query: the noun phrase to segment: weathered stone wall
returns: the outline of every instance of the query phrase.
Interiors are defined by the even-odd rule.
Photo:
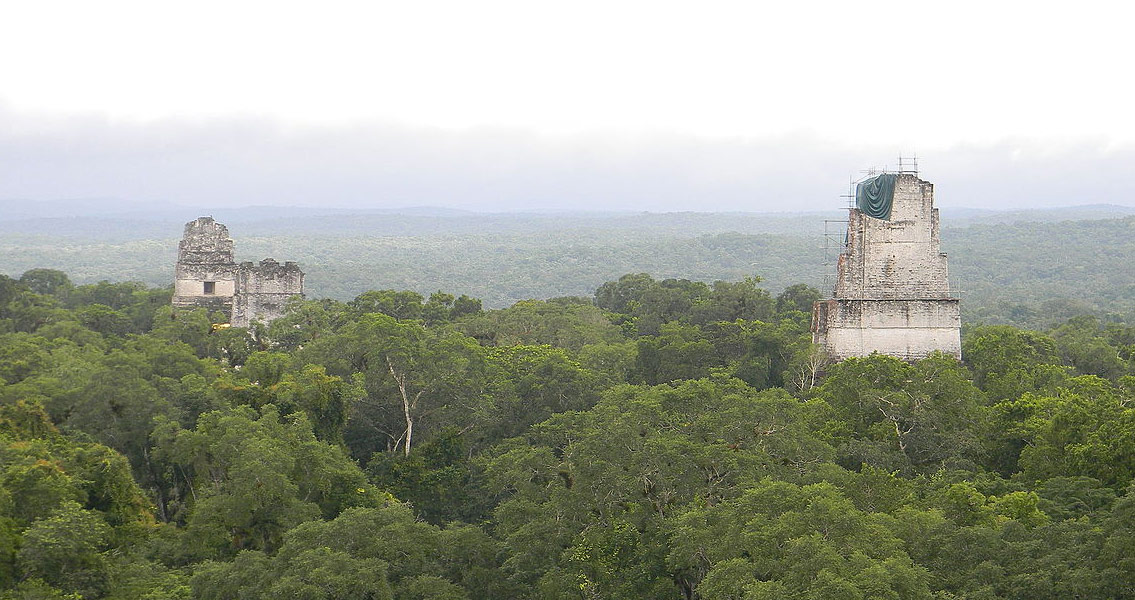
[[[210,217],[201,217],[186,224],[184,236],[180,243],[175,275],[173,306],[181,308],[204,308],[223,311],[230,315],[230,322],[236,326],[245,327],[258,320],[266,323],[283,315],[285,303],[291,296],[303,294],[303,273],[295,262],[287,262],[282,265],[269,257],[258,264],[247,262],[237,265],[234,261],[234,244],[226,227]]]
[[[203,307],[212,310],[229,310],[235,289],[236,267],[233,258],[233,242],[226,227],[209,217],[201,217],[186,224],[183,238],[179,243],[178,259],[175,269],[174,295],[171,303],[176,307],[188,308]]]
[[[901,174],[897,178],[890,220],[874,219],[853,208],[849,212],[847,244],[839,258],[837,280],[833,299],[816,303],[813,316],[813,338],[834,361],[879,352],[907,360],[917,360],[937,350],[960,358],[960,322],[959,301],[950,295],[946,254],[940,252],[938,211],[933,205],[933,185],[911,174]]]
[[[856,209],[849,210],[848,243],[840,259],[835,297],[840,298],[906,299],[911,298],[949,298],[947,259],[940,251],[938,210],[933,207],[933,185],[907,173],[897,177],[891,220],[872,219]]]
[[[837,361],[878,352],[909,361],[920,359],[937,350],[960,358],[960,313],[957,299],[923,300],[887,300],[831,299],[815,303],[813,319],[816,343],[823,345],[830,359]]]
[[[238,327],[247,327],[254,321],[269,322],[284,315],[285,304],[291,296],[303,295],[303,283],[304,275],[295,262],[287,262],[282,265],[269,257],[261,261],[258,265],[251,262],[243,262],[237,271],[236,292],[233,298],[231,323]]]

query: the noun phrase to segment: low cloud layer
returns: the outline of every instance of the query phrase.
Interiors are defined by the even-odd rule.
[[[0,112],[0,199],[9,215],[50,213],[63,200],[88,200],[89,207],[126,203],[166,208],[265,205],[376,208],[433,206],[482,211],[531,210],[746,211],[822,210],[840,206],[850,179],[871,166],[896,166],[898,153],[919,152],[922,176],[936,184],[939,206],[1006,209],[1094,204],[1135,205],[1135,146],[1110,144],[1105,140],[1005,140],[991,144],[940,149],[896,148],[883,143],[833,144],[812,133],[757,139],[717,139],[682,136],[545,136],[509,130],[448,131],[366,124],[339,128],[295,129],[260,118],[124,123],[92,118],[40,119]]]

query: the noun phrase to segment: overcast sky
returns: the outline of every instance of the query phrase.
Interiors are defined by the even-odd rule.
[[[432,205],[477,209],[808,210],[837,207],[850,179],[871,166],[895,166],[898,154],[918,154],[923,177],[935,183],[940,206],[1003,208],[1101,203],[1135,205],[1135,86],[1130,73],[1135,41],[1129,30],[1135,10],[1114,2],[1061,3],[1058,10],[1043,2],[620,2],[466,1],[444,2],[102,2],[12,2],[0,7],[0,199],[30,204],[80,198],[199,206],[269,204],[388,207]]]

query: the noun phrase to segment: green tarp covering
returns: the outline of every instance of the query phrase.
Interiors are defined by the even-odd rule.
[[[857,208],[866,215],[878,219],[889,220],[891,215],[895,183],[897,178],[896,174],[885,173],[876,176],[859,183],[856,188],[855,197]]]

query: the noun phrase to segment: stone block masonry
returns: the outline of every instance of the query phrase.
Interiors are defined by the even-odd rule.
[[[234,243],[230,236],[227,228],[210,217],[201,217],[186,224],[183,238],[179,243],[172,303],[175,308],[206,308],[210,310],[229,312],[236,289],[235,284],[237,267],[233,258]]]
[[[258,264],[243,262],[237,271],[236,290],[233,300],[231,324],[238,327],[248,327],[254,319],[267,323],[284,315],[285,304],[290,297],[297,295],[302,295],[304,274],[295,262],[286,262],[282,265],[269,257]]]
[[[856,207],[849,210],[847,241],[837,265],[837,278],[833,298],[815,303],[813,314],[813,339],[833,361],[880,352],[908,361],[917,360],[937,351],[961,358],[959,299],[950,295],[947,256],[940,252],[938,211],[933,205],[933,185],[908,172],[896,175],[890,219],[872,218]]]
[[[226,227],[210,217],[201,217],[186,224],[184,238],[180,241],[172,305],[177,308],[202,308],[227,313],[233,326],[248,327],[255,321],[269,322],[283,315],[286,302],[291,296],[303,296],[304,276],[296,262],[286,262],[282,265],[269,257],[258,264],[247,262],[236,264],[233,257],[234,244]]]

